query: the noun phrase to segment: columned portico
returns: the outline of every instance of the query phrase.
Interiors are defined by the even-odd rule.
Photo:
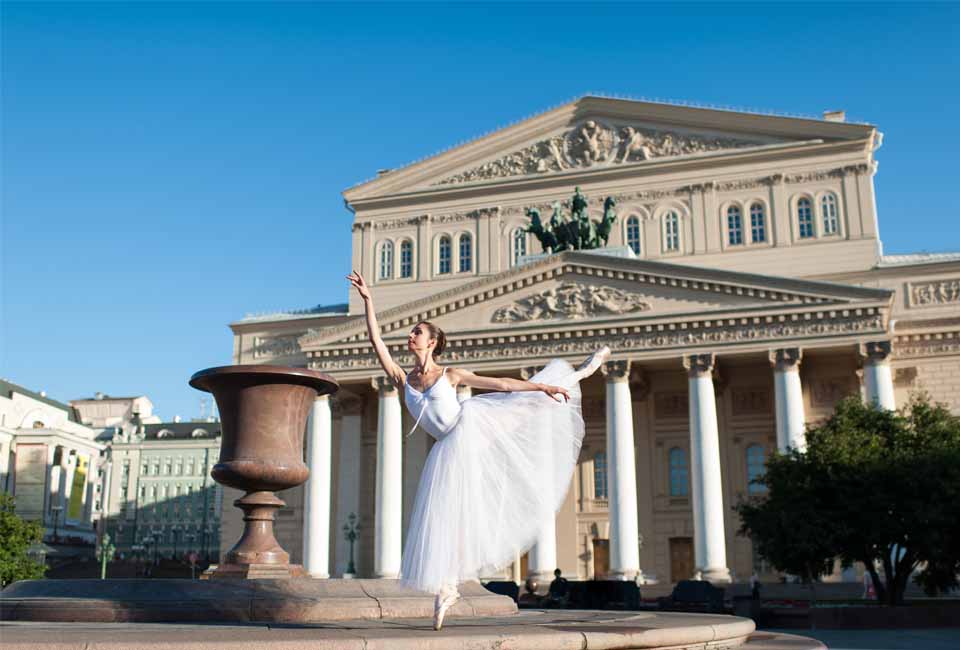
[[[380,578],[397,578],[400,570],[402,545],[402,416],[398,390],[387,377],[379,377],[373,380],[373,386],[378,390],[378,414],[375,513],[374,576]]]
[[[713,354],[697,354],[684,357],[683,363],[688,372],[689,422],[690,429],[692,501],[694,525],[694,544],[695,564],[705,580],[712,582],[730,582],[730,574],[726,562],[726,554],[720,454],[716,406],[712,375],[715,359]]]
[[[601,370],[606,378],[606,446],[608,473],[610,526],[610,561],[609,576],[614,579],[634,579],[640,571],[639,552],[639,530],[636,485],[636,470],[632,404],[629,382],[630,362],[625,359],[605,363]]]
[[[866,401],[886,410],[895,410],[896,406],[892,374],[890,365],[891,345],[889,341],[866,342],[860,346],[860,352],[863,359],[863,378]]]
[[[305,486],[303,545],[303,566],[313,578],[329,578],[330,501],[331,497],[331,450],[332,416],[329,396],[323,395],[316,398],[310,412],[308,423],[307,460],[310,474]]]
[[[783,452],[790,448],[801,450],[805,449],[805,421],[802,389],[799,372],[799,367],[803,351],[799,348],[783,348],[770,351],[769,358],[774,370],[774,383],[777,445],[779,451]]]

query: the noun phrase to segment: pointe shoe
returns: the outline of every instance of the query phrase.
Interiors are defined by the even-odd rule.
[[[442,628],[443,620],[448,609],[453,606],[460,596],[456,590],[451,591],[442,591],[436,596],[435,603],[435,608],[433,622],[433,628],[438,631]]]
[[[600,368],[602,364],[608,360],[611,355],[611,349],[607,346],[603,346],[595,352],[577,369],[576,373],[579,381],[594,374]]]

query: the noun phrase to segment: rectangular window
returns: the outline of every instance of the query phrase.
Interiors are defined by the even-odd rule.
[[[472,243],[470,235],[461,235],[459,242],[459,272],[469,272],[472,268]]]
[[[741,218],[739,210],[731,210],[728,213],[728,232],[729,234],[728,241],[730,245],[739,245],[743,243],[743,236]]]
[[[814,235],[814,229],[811,205],[809,199],[801,199],[797,205],[798,222],[799,238],[812,238]]]
[[[451,273],[452,255],[452,246],[449,238],[443,236],[439,243],[439,249],[438,272],[441,274],[447,274]]]
[[[679,216],[674,212],[669,212],[664,218],[664,243],[666,251],[679,251]]]
[[[608,499],[608,485],[607,480],[606,457],[605,453],[597,453],[594,458],[594,499]]]
[[[406,241],[401,244],[400,263],[400,276],[403,278],[408,278],[412,277],[412,267],[413,263],[412,258],[412,244],[408,241]]]
[[[762,207],[758,205],[754,205],[751,209],[750,218],[751,216],[751,237],[753,243],[760,243],[765,242],[765,224],[764,211]]]

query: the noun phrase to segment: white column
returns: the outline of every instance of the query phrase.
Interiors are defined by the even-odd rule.
[[[342,576],[348,573],[350,550],[350,544],[346,537],[345,527],[351,514],[358,517],[360,509],[360,496],[362,469],[362,400],[356,395],[348,395],[342,387],[336,398],[340,406],[341,415],[339,433],[338,480],[336,511],[336,575]],[[359,540],[354,541],[354,559],[356,563],[360,555]]]
[[[608,495],[610,523],[610,555],[609,578],[625,580],[634,579],[640,571],[639,552],[639,531],[636,483],[636,469],[632,403],[629,383],[630,361],[618,360],[605,363],[602,370],[606,378],[606,450],[608,474]]]
[[[863,377],[866,400],[886,410],[896,410],[896,405],[892,375],[889,359],[891,352],[891,345],[889,341],[879,341],[862,344],[860,352],[863,359]]]
[[[401,409],[398,390],[387,377],[381,377],[373,380],[378,392],[377,463],[376,468],[375,525],[374,574],[376,578],[397,578],[400,570],[402,542],[402,428]]]
[[[305,488],[303,539],[303,566],[310,576],[316,578],[329,578],[330,501],[331,497],[331,460],[332,418],[329,395],[317,396],[311,409],[308,420],[307,461],[310,473]]]
[[[730,574],[726,564],[726,559],[720,452],[714,388],[712,378],[714,355],[710,354],[684,356],[684,366],[688,372],[689,408],[689,421],[691,440],[691,468],[695,553],[696,568],[702,573],[703,579],[713,582],[730,582]]]
[[[805,421],[801,383],[799,373],[799,367],[803,352],[798,348],[785,348],[769,351],[769,358],[774,370],[774,382],[777,442],[779,451],[783,452],[790,448],[805,450]]]
[[[528,577],[533,577],[539,580],[542,586],[548,586],[553,577],[553,572],[557,567],[556,522],[555,513],[550,513],[540,526],[538,535],[535,543],[528,553]],[[538,480],[544,485],[553,486],[552,462],[545,462],[540,469],[541,473]],[[553,454],[550,438],[546,438],[542,441],[543,447],[542,455],[546,460]],[[539,371],[540,367],[526,367],[521,369],[521,377],[527,380]]]

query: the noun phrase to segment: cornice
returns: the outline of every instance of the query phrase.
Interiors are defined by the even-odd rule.
[[[629,281],[638,285],[661,286],[748,297],[774,305],[839,303],[845,300],[876,301],[885,305],[890,303],[893,293],[887,290],[818,283],[648,261],[606,257],[588,253],[566,252],[545,258],[429,296],[382,311],[377,314],[383,336],[388,339],[391,333],[423,320],[428,320],[493,298],[525,289],[545,280],[569,274]],[[329,344],[350,345],[366,341],[365,317],[358,316],[338,326],[310,331],[298,340],[301,348],[305,353]]]
[[[768,350],[772,347],[794,346],[807,348],[859,342],[866,338],[885,338],[888,333],[888,307],[867,307],[852,309],[805,309],[786,314],[772,314],[736,319],[694,317],[658,325],[649,324],[618,327],[588,327],[522,335],[504,333],[478,337],[460,336],[449,339],[444,355],[444,362],[473,365],[509,361],[520,365],[557,357],[578,357],[606,344],[614,350],[616,359],[678,357],[703,351],[726,354]],[[348,348],[320,350],[308,353],[308,367],[336,373],[347,372],[351,377],[379,372],[379,360],[366,342]],[[411,365],[415,359],[399,345],[391,346],[391,353],[401,366]]]
[[[534,138],[584,119],[609,119],[692,129],[730,135],[754,134],[759,136],[805,140],[822,138],[842,141],[867,140],[872,151],[876,129],[872,125],[830,122],[823,120],[753,113],[721,109],[592,96],[584,96],[473,140],[348,188],[342,194],[349,205],[376,194],[381,195],[393,194],[397,186],[416,184],[470,164],[479,163],[528,143]]]
[[[540,191],[628,179],[643,179],[647,182],[656,183],[656,176],[687,172],[692,173],[707,170],[712,178],[722,173],[717,165],[751,164],[779,161],[792,155],[819,156],[832,153],[868,153],[872,139],[823,142],[819,140],[742,149],[724,150],[693,155],[664,158],[600,168],[580,168],[575,170],[532,176],[518,176],[486,181],[479,181],[457,185],[440,185],[355,198],[348,202],[355,211],[386,209],[417,205],[421,210],[424,203],[466,200],[481,198],[496,204],[500,201],[492,197],[519,192]],[[795,156],[791,162],[798,162]]]

